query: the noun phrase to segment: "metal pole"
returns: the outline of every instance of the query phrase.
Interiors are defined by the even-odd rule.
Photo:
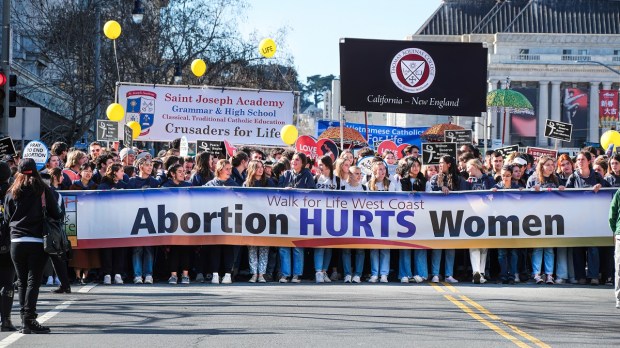
[[[4,87],[5,97],[2,101],[4,109],[4,115],[2,115],[2,119],[0,125],[0,130],[5,136],[8,135],[9,98],[9,89],[10,69],[10,18],[11,0],[3,0],[2,30],[2,43],[1,62],[1,66],[7,78],[7,81]]]
[[[483,131],[484,149],[485,156],[488,148],[487,134],[488,120],[488,112],[486,112],[484,118]]]
[[[344,122],[344,107],[341,106],[339,111],[340,131],[340,143],[341,151],[344,150],[344,143],[343,138],[344,138],[343,134]]]
[[[365,110],[364,114],[365,120],[365,125],[366,139],[367,144],[369,140],[368,121],[367,113]]]
[[[25,147],[25,123],[26,125],[25,119],[26,113],[26,109],[24,106],[22,109],[21,117],[22,115],[21,126],[21,146],[22,152]]]
[[[92,128],[94,140],[96,140],[96,132],[97,120],[101,115],[101,72],[101,32],[102,28],[101,23],[101,1],[95,1],[95,22],[96,28],[94,60],[95,68],[95,78],[94,82],[96,107],[95,108],[95,114],[92,118]]]
[[[503,117],[502,134],[502,146],[504,146],[505,131],[506,125],[506,109],[504,106],[503,111]]]

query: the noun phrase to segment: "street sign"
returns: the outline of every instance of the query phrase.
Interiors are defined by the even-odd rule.
[[[448,155],[452,157],[456,160],[457,156],[457,143],[422,143],[422,163],[425,165],[438,164],[442,156]]]
[[[29,142],[24,149],[23,156],[24,159],[29,158],[33,159],[36,164],[37,170],[41,170],[44,168],[48,158],[49,158],[49,152],[45,144],[36,140],[32,140],[34,141]]]
[[[180,145],[180,156],[183,157],[188,157],[189,147],[188,141],[186,136],[182,136],[181,138]]]
[[[124,124],[123,143],[124,147],[128,147],[129,148],[133,146],[133,131],[129,126],[125,125]]]
[[[500,152],[504,158],[514,152],[518,152],[519,150],[519,146],[517,145],[510,145],[512,146],[508,146],[495,149],[495,151]]]
[[[545,137],[556,139],[563,141],[571,141],[571,138],[573,125],[569,123],[559,122],[561,121],[555,121],[547,119],[545,129]]]
[[[118,122],[111,121],[107,120],[97,120],[97,141],[116,141],[119,137],[118,126]]]
[[[464,144],[466,143],[471,144],[473,140],[473,134],[472,130],[465,129],[467,130],[444,130],[444,136],[445,142],[452,142],[460,144]]]
[[[549,149],[534,147],[527,147],[526,149],[526,153],[532,155],[536,162],[540,157],[544,156],[548,156],[553,158],[557,158],[558,152],[557,150],[553,150]]]
[[[226,151],[225,142],[221,141],[197,140],[197,152],[208,152],[213,156],[219,158],[226,158]]]
[[[16,153],[13,142],[11,137],[8,137],[0,139],[0,156],[13,155]]]

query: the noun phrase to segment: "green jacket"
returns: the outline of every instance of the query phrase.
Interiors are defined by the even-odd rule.
[[[611,229],[615,235],[620,235],[620,189],[614,195],[611,204],[609,214],[609,225]]]

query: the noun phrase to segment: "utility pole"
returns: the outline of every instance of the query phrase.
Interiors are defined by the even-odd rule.
[[[8,79],[10,76],[10,48],[11,44],[10,29],[10,16],[11,0],[2,0],[2,40],[1,59],[0,65]],[[1,118],[0,127],[0,131],[4,136],[8,135],[9,102],[9,83],[7,82],[4,86],[5,97],[2,101],[5,111]]]

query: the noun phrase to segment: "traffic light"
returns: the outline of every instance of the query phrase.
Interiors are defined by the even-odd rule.
[[[15,88],[17,84],[17,76],[14,74],[10,74],[8,78],[8,83],[9,89],[8,89],[9,111],[9,117],[16,117],[16,105],[17,97],[16,88]]]
[[[0,118],[5,116],[5,105],[9,105],[8,106],[8,117],[16,117],[16,104],[17,94],[15,89],[17,82],[17,76],[13,74],[7,75],[4,70],[0,68]],[[7,103],[5,104],[5,98]]]

